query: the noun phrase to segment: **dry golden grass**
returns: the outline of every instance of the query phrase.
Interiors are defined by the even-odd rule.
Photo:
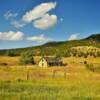
[[[0,56],[0,63],[7,63],[9,65],[18,65],[19,59],[19,57],[12,57],[4,56]]]
[[[22,66],[18,65],[18,57],[0,57],[0,62],[10,63],[9,64],[8,66],[0,66],[0,100],[100,100],[100,73],[98,73],[92,72],[87,69],[83,63],[79,63],[86,61],[90,63],[96,63],[100,64],[100,58],[78,58],[71,57],[67,58],[63,58],[63,62],[68,64],[67,65],[66,67],[56,67],[58,66],[45,68],[40,68],[36,65],[34,65]],[[67,74],[65,78],[64,75],[63,69],[66,68],[67,72]],[[53,77],[53,70],[58,70],[55,75],[55,77]],[[38,60],[41,58],[39,57],[35,57],[35,59],[38,63]]]
[[[69,77],[73,77],[74,80],[74,77],[78,78],[78,79],[82,77],[83,78],[89,79],[89,78],[91,79],[90,75],[91,76],[96,77],[98,78],[92,78],[94,79],[98,79],[99,75],[99,74],[88,71],[85,67],[85,64],[79,62],[82,62],[87,61],[89,63],[96,63],[100,64],[100,58],[87,58],[73,57],[63,58],[63,63],[67,64],[66,69],[64,68],[66,67],[55,67],[57,66],[53,67],[43,68],[39,68],[38,65],[32,65],[22,66],[18,65],[18,61],[19,57],[8,57],[4,56],[6,57],[0,57],[0,62],[4,62],[9,64],[6,66],[0,66],[0,80],[15,80],[21,78],[19,79],[26,80],[27,78],[27,73],[29,73],[29,78],[33,80],[34,78],[38,79],[39,78],[47,79],[48,78],[52,78],[53,74],[54,69],[55,70],[59,70],[56,73],[56,77],[60,77],[64,78],[64,73],[63,69],[67,70],[67,76]],[[35,57],[35,61],[39,62],[40,57]]]

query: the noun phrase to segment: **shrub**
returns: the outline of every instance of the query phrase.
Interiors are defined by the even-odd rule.
[[[90,70],[93,70],[93,64],[86,64],[86,68]]]
[[[84,54],[84,58],[87,58],[89,56],[86,54]]]
[[[7,50],[9,51],[6,51],[5,55],[8,56],[12,56],[10,57],[17,56],[15,52],[13,51]]]
[[[33,57],[32,52],[27,51],[27,52],[21,54],[20,60],[20,64],[23,65],[31,64],[35,64]]]
[[[100,72],[100,66],[98,65],[88,64],[87,63],[86,68],[94,72]]]
[[[84,64],[87,64],[87,61],[84,61]]]

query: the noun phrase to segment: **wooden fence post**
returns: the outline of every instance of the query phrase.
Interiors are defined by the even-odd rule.
[[[66,78],[66,70],[64,73],[64,78]]]
[[[27,72],[27,79],[28,81],[30,77],[29,72],[28,70]]]
[[[56,71],[54,70],[53,69],[53,74],[52,78],[56,77],[55,76]]]

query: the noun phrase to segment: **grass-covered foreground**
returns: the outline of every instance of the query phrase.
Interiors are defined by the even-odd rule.
[[[67,72],[66,78],[65,76],[64,78],[64,73],[62,69],[64,69],[64,67],[59,67],[41,68],[37,68],[36,65],[32,66],[17,66],[19,65],[13,66],[0,66],[0,100],[100,100],[100,73],[94,72],[91,71],[87,69],[83,63],[78,63],[86,60],[87,62],[94,63],[98,63],[99,65],[100,58],[89,58],[85,59],[81,58],[65,58],[62,60],[68,64],[66,68]],[[53,76],[53,70],[56,70],[54,69],[59,69],[55,76],[54,78]],[[12,61],[14,61],[13,59]],[[28,80],[27,78],[28,76]],[[17,61],[16,62],[17,64]],[[29,68],[26,68],[27,67]]]
[[[57,80],[57,79],[55,80],[47,80],[34,81],[14,82],[1,82],[0,85],[0,100],[100,100],[100,82],[96,83],[98,82],[92,82],[94,81],[90,82],[89,81],[85,82],[81,82],[83,81],[76,82],[66,79],[68,80],[63,79]],[[59,82],[60,81],[62,82]]]

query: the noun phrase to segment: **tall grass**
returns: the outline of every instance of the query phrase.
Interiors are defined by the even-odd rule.
[[[41,68],[37,68],[37,66],[36,65],[32,66],[17,66],[19,65],[11,66],[5,66],[1,65],[0,68],[0,100],[100,100],[100,75],[97,73],[91,72],[90,69],[95,67],[95,68],[100,66],[100,63],[99,64],[100,59],[100,58],[95,58],[97,59],[91,58],[75,58],[71,57],[73,58],[64,58],[64,63],[68,63],[67,70],[66,79],[64,76],[64,72],[62,72],[58,71],[53,79],[52,75],[53,75],[52,71],[56,69],[63,69],[63,67],[59,67]],[[95,63],[99,63],[98,65],[93,64],[91,65],[84,64],[80,64],[80,62],[83,62],[86,61],[91,64],[91,62]],[[27,72],[29,72],[29,77],[27,80]],[[2,63],[4,60],[4,59],[2,59]],[[6,58],[7,62],[11,62],[7,60]],[[85,65],[86,65],[87,68],[85,68]],[[14,60],[15,61],[11,63],[13,63],[16,61]],[[89,70],[87,70],[88,67]]]
[[[51,84],[50,82],[46,81],[40,81],[38,84],[38,81],[34,83],[35,82],[30,81],[16,82],[12,83],[14,82],[1,82],[0,85],[0,100],[99,100],[100,98],[99,92],[100,90],[100,86],[99,88],[97,84],[94,89],[94,85],[89,86],[89,84],[79,84],[71,83],[66,84],[66,82],[63,83],[67,85],[56,84],[58,83],[55,81],[57,80],[53,80],[56,82],[55,84]]]

